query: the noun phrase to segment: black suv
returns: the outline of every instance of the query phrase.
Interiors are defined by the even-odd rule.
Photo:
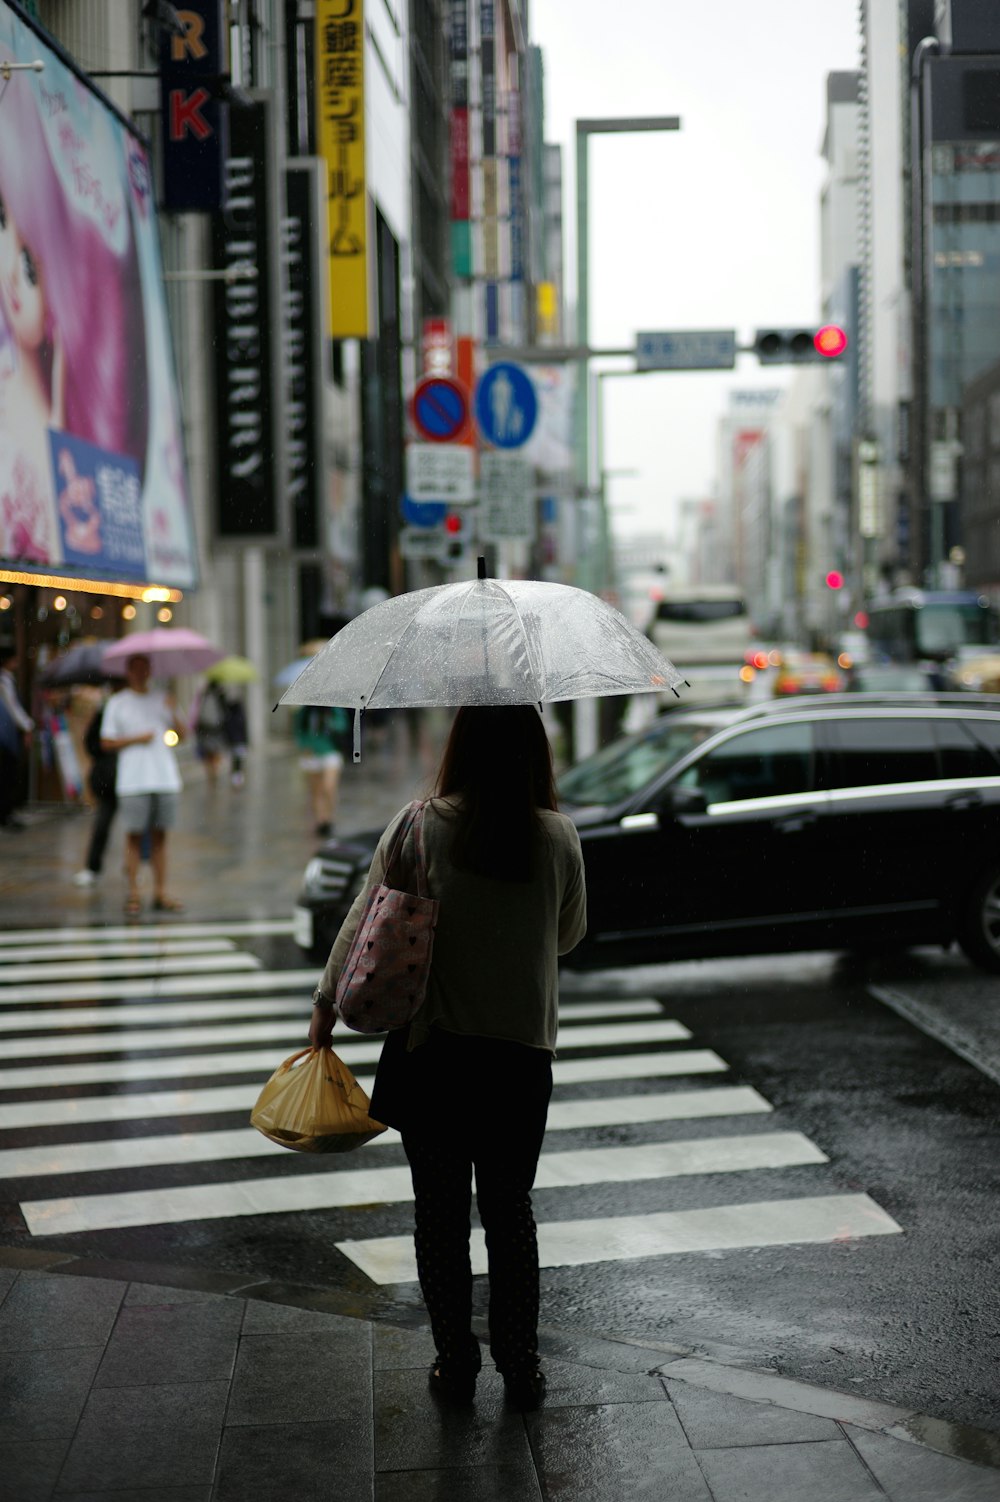
[[[1000,973],[1000,694],[856,694],[672,712],[569,769],[560,779],[561,806],[579,828],[587,872],[589,933],[564,963],[575,970],[713,956],[832,949],[883,950],[897,946],[958,943],[976,965]],[[366,872],[379,831],[329,841],[309,864],[295,915],[297,941],[317,959],[324,956]]]

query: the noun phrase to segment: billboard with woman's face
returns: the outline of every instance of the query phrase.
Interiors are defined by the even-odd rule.
[[[0,566],[113,580],[151,582],[189,588],[197,584],[195,550],[149,160],[142,142],[24,21],[0,0],[0,62],[43,60],[44,71],[15,71],[0,86]]]

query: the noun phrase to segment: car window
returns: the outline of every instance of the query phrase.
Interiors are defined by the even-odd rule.
[[[814,742],[812,725],[808,723],[785,723],[738,734],[706,754],[680,777],[679,786],[700,790],[709,804],[812,791],[813,786]]]
[[[834,751],[830,785],[833,789],[935,780],[941,775],[931,724],[929,720],[912,717],[875,717],[839,720],[830,723],[829,728]]]
[[[992,751],[978,740],[970,724],[956,719],[942,719],[934,723],[934,729],[942,764],[942,776],[949,778],[965,778],[992,777],[1000,775],[1000,725],[996,725],[996,749]]]
[[[993,760],[993,767],[983,775],[995,776],[1000,774],[1000,720],[974,719],[963,723],[979,745],[985,747],[989,752]]]
[[[677,762],[715,731],[713,725],[668,716],[639,734],[615,742],[565,772],[557,781],[560,800],[579,806],[608,806],[640,791],[659,775]]]

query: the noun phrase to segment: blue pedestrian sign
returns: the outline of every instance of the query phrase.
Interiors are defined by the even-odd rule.
[[[484,439],[496,448],[511,449],[521,447],[529,439],[536,425],[538,414],[538,400],[534,385],[525,370],[514,363],[500,362],[492,366],[479,380],[475,392],[474,407],[476,422]]]
[[[419,382],[412,397],[411,414],[415,426],[422,437],[429,442],[447,443],[456,439],[466,424],[468,416],[468,402],[465,390],[456,382],[446,377],[428,377]]]

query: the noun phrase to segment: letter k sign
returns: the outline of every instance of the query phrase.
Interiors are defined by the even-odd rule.
[[[170,90],[169,101],[169,129],[171,142],[183,141],[189,130],[200,142],[208,139],[213,133],[212,127],[200,112],[203,107],[212,97],[206,89],[199,87],[189,94],[183,89]]]

